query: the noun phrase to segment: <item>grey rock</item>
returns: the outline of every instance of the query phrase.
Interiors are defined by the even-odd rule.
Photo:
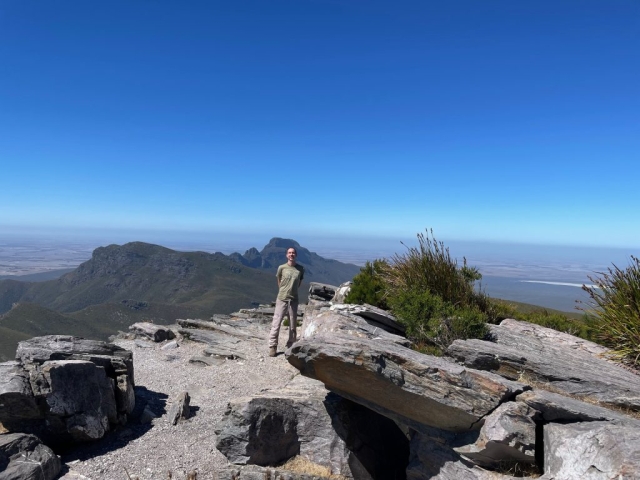
[[[395,317],[388,312],[377,307],[367,304],[360,305],[354,304],[334,304],[331,308],[331,310],[340,311],[345,311],[359,316],[365,319],[366,321],[375,326],[383,329],[393,334],[404,335],[405,331],[405,327],[397,321]]]
[[[107,343],[60,335],[43,337],[36,337],[18,344],[17,358],[21,361],[4,364],[0,368],[0,396],[4,400],[0,404],[0,421],[7,431],[36,434],[48,444],[54,446],[61,444],[94,440],[102,437],[113,425],[125,422],[127,415],[133,411],[135,403],[132,353]]]
[[[510,381],[494,374],[461,367],[443,359],[419,353],[381,337],[377,339],[361,338],[336,333],[318,335],[300,340],[286,352],[288,361],[306,376],[323,381],[327,389],[419,431],[426,425],[447,430],[460,431],[476,430],[481,427],[483,418],[503,402],[511,399],[529,387],[522,384]]]
[[[57,477],[61,469],[61,464],[59,459],[50,448],[43,444],[36,436],[22,433],[9,433],[0,435],[0,480],[53,480]]]
[[[349,293],[351,289],[351,286],[353,282],[349,281],[341,284],[336,291],[335,296],[334,294],[333,302],[338,303],[344,303],[344,301],[346,297]]]
[[[243,339],[252,338],[250,339],[266,340],[266,337],[263,331],[259,333],[253,331],[249,331],[247,327],[235,326],[228,323],[224,324],[220,324],[213,321],[194,319],[180,319],[176,321],[183,329],[195,329],[208,330],[229,335]]]
[[[559,394],[543,390],[535,389],[521,394],[517,397],[517,401],[525,403],[538,412],[539,420],[543,423],[548,423],[552,422],[561,423],[591,422],[598,421],[608,421],[616,425],[633,424],[640,428],[640,420],[628,416],[621,412],[588,403]]]
[[[161,342],[175,338],[174,332],[168,327],[147,322],[140,322],[129,326],[129,331],[138,336],[151,339],[155,343]]]
[[[223,419],[216,427],[217,447],[232,463],[241,464],[275,465],[298,455],[315,464],[327,467],[332,473],[360,479],[377,478],[393,478],[404,475],[405,463],[395,464],[393,459],[400,457],[408,458],[408,441],[393,422],[361,406],[328,392],[321,383],[297,375],[284,389],[264,392],[257,396],[236,399],[230,403]]]
[[[236,350],[232,350],[213,346],[215,347],[208,347],[203,350],[203,354],[206,356],[211,356],[224,358],[233,360],[238,359],[244,359],[245,355]]]
[[[543,479],[583,480],[640,479],[640,430],[635,426],[614,425],[608,422],[588,422],[562,425],[554,423],[544,426],[544,457],[545,473]]]
[[[328,301],[332,300],[335,294],[338,287],[331,285],[315,282],[311,282],[309,288],[309,294],[310,298],[314,298],[318,300],[324,301]]]
[[[35,401],[28,374],[17,361],[0,363],[0,422],[8,431],[17,431],[26,423],[42,418],[43,416]]]
[[[227,348],[230,348],[240,342],[239,338],[232,337],[228,335],[211,331],[189,328],[181,328],[178,332],[186,338],[197,342],[204,343],[211,346],[215,346]]]
[[[49,335],[34,338],[18,343],[16,357],[23,365],[32,364],[40,364],[50,360],[81,360],[90,361],[105,368],[108,376],[114,379],[121,374],[127,374],[134,385],[133,357],[131,352],[113,344],[64,335]]]
[[[527,404],[519,402],[508,402],[501,405],[486,418],[478,439],[474,444],[456,448],[455,451],[470,459],[479,466],[495,469],[505,462],[535,463],[536,429],[534,418],[538,412],[531,408]]]
[[[412,343],[404,337],[393,334],[384,329],[375,326],[368,322],[363,318],[345,311],[324,310],[312,315],[306,316],[301,331],[301,338],[311,340],[315,335],[329,334],[327,335],[339,334],[352,336],[358,338],[383,339],[407,347]]]
[[[32,375],[32,387],[36,396],[44,398],[47,407],[45,417],[48,428],[47,436],[64,442],[73,441],[82,442],[101,438],[109,429],[109,425],[118,421],[113,381],[107,376],[103,368],[87,361],[74,360],[46,361],[40,369]]]
[[[564,394],[597,401],[602,404],[609,405],[636,410],[640,409],[640,376],[633,373],[601,357],[602,347],[543,327],[513,320],[504,320],[500,326],[489,326],[495,342],[476,340],[455,341],[446,352],[452,357],[470,367],[496,372],[508,379],[521,379],[535,387],[539,384],[548,384],[550,389]]]
[[[173,400],[172,405],[169,411],[168,417],[169,421],[172,425],[177,425],[178,422],[190,418],[190,397],[188,392],[182,392]]]
[[[179,345],[177,341],[174,340],[167,343],[160,348],[163,350],[170,350],[174,349],[179,348]]]
[[[150,349],[155,348],[155,346],[153,342],[147,340],[135,339],[134,343],[136,347],[146,349]]]
[[[189,363],[192,363],[197,365],[212,366],[217,366],[225,363],[225,358],[218,357],[214,356],[195,356],[189,359]]]
[[[448,446],[439,439],[418,433],[413,433],[411,441],[411,454],[406,472],[406,480],[509,480],[515,477],[486,470],[467,462]]]

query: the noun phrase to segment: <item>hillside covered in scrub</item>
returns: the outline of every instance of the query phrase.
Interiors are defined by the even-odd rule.
[[[299,261],[306,269],[305,282],[315,281],[339,284],[352,278],[360,270],[358,266],[323,258],[289,239],[274,238],[260,251],[252,247],[244,255],[200,252],[180,252],[156,245],[139,242],[97,248],[92,254],[92,258],[59,278],[40,282],[24,282],[13,280],[0,280],[0,328],[5,334],[0,342],[0,359],[12,359],[17,341],[36,335],[55,334],[68,334],[103,340],[138,321],[151,321],[162,324],[173,323],[178,318],[207,318],[216,313],[226,313],[272,301],[276,297],[277,288],[274,275],[278,265],[284,263],[286,248],[293,245],[299,250]]]

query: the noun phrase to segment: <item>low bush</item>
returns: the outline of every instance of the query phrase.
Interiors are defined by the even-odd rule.
[[[387,310],[389,309],[386,299],[386,286],[382,274],[389,266],[386,260],[378,259],[373,262],[366,262],[365,266],[361,268],[360,273],[355,276],[349,292],[345,299],[345,303],[358,304],[369,304]]]
[[[598,340],[604,345],[612,349],[615,356],[623,362],[638,368],[640,360],[640,259],[632,255],[630,263],[626,269],[622,269],[614,265],[605,272],[600,273],[595,277],[589,277],[594,286],[583,285],[582,289],[587,292],[590,298],[590,308],[586,312],[594,321]]]
[[[456,307],[449,302],[444,301],[442,297],[427,290],[412,289],[399,292],[389,298],[391,310],[405,326],[407,337],[412,340],[418,350],[440,356],[455,339],[484,338],[488,331],[486,324],[487,316],[477,309],[466,307]]]

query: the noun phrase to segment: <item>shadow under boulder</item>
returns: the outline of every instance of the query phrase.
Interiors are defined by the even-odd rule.
[[[409,456],[409,441],[394,422],[362,406],[327,391],[320,382],[298,376],[282,390],[264,392],[257,396],[240,398],[230,402],[227,412],[216,428],[217,447],[232,463],[271,466],[278,465],[295,456],[299,455],[318,465],[328,467],[333,474],[360,479],[404,479]]]

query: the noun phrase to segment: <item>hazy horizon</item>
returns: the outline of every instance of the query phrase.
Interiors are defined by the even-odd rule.
[[[469,265],[477,267],[483,276],[479,284],[490,296],[573,312],[576,300],[588,301],[580,286],[591,283],[589,276],[596,276],[614,264],[624,269],[634,251],[627,249],[539,245],[491,242],[474,242],[436,238],[442,241],[460,265],[465,257]],[[115,243],[122,244],[134,241],[143,241],[182,251],[198,251],[230,253],[236,252],[243,253],[251,247],[262,249],[274,235],[257,234],[248,235],[216,233],[202,234],[198,237],[188,236],[125,232],[80,234],[67,231],[52,236],[51,232],[31,235],[0,232],[0,275],[25,275],[38,272],[72,268],[89,259],[94,248]],[[408,246],[417,245],[416,237],[405,240],[361,237],[335,238],[310,238],[293,236],[292,240],[323,257],[360,265],[377,258],[388,258],[396,254],[403,254]]]
[[[638,123],[640,62],[639,3],[626,0],[567,2],[538,1],[384,2],[202,1],[112,2],[7,0],[0,7],[0,58],[5,74],[0,76],[0,160],[5,181],[0,192],[0,231],[41,230],[146,231],[149,239],[168,229],[204,242],[203,231],[237,232],[238,238],[262,231],[311,243],[320,238],[357,238],[372,243],[412,237],[430,227],[441,240],[640,248],[640,224],[629,217],[638,202],[636,183],[640,172]]]

